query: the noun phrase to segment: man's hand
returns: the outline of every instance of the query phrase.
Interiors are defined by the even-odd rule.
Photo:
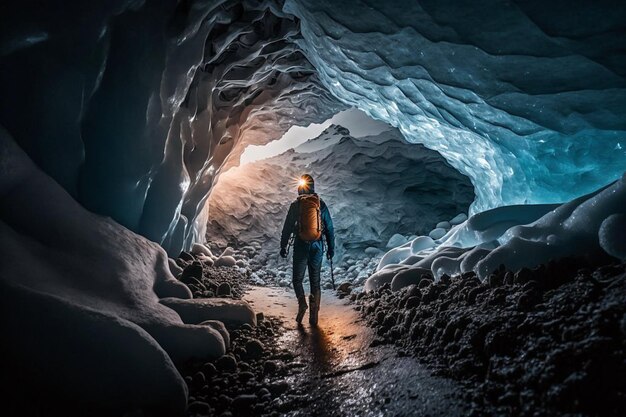
[[[334,256],[334,251],[333,249],[329,249],[327,252],[327,259],[331,261]]]
[[[287,252],[286,248],[281,248],[280,252],[280,256],[283,258],[286,258],[287,256]]]

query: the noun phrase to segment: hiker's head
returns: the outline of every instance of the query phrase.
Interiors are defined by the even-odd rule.
[[[314,180],[312,176],[308,174],[304,174],[299,178],[298,183],[298,194],[311,194],[315,192],[314,187]]]

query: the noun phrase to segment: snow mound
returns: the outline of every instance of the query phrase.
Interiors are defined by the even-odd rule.
[[[236,259],[231,256],[223,256],[223,255],[218,258],[217,258],[215,262],[215,266],[227,266],[231,267],[236,265]]]
[[[404,244],[407,242],[407,238],[404,236],[400,234],[394,234],[388,241],[386,245],[387,248],[393,248]]]
[[[448,222],[452,225],[456,225],[460,224],[464,222],[468,219],[468,216],[464,213],[460,213]]]
[[[61,381],[74,381],[60,387],[59,401],[68,404],[78,398],[88,402],[85,407],[107,407],[117,410],[158,406],[177,415],[185,410],[186,388],[171,362],[184,361],[191,357],[217,357],[225,352],[225,343],[220,333],[211,327],[184,324],[176,312],[159,303],[159,297],[191,298],[190,290],[172,276],[166,253],[162,248],[109,219],[90,213],[72,199],[61,187],[40,171],[18,147],[6,131],[0,129],[0,247],[3,259],[0,263],[0,304],[3,310],[1,327],[4,335],[11,334],[11,344],[2,344],[18,368],[16,378],[23,378],[26,384],[14,385],[15,389],[37,386],[53,388]],[[85,378],[86,369],[95,377]]]
[[[429,234],[429,237],[433,239],[433,240],[437,240],[440,239],[445,236],[446,232],[446,229],[438,227],[438,228],[433,229]]]
[[[601,247],[609,254],[621,260],[626,260],[626,214],[614,214],[609,216],[602,222],[599,233],[600,243]]]
[[[424,269],[428,269],[437,280],[444,274],[451,275],[473,271],[483,280],[502,264],[514,272],[524,267],[534,267],[550,260],[572,256],[581,256],[591,259],[608,254],[624,260],[626,213],[626,173],[621,179],[595,192],[560,205],[544,205],[504,206],[474,215],[463,223],[453,227],[438,245],[431,246],[424,235],[406,244],[391,250],[384,255],[378,266],[378,272],[370,277],[364,287],[369,290],[377,288],[386,282],[391,282],[392,272],[398,273],[398,264],[407,265],[417,271],[412,273],[403,270],[401,277],[393,287],[397,289],[415,282]]]
[[[200,243],[194,243],[191,248],[191,252],[196,255],[204,255],[212,259],[213,255],[209,248],[208,248],[204,245]]]

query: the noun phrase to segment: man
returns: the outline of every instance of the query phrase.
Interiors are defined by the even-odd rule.
[[[330,261],[334,254],[334,232],[333,225],[328,208],[315,192],[313,179],[310,175],[306,174],[300,178],[298,185],[298,198],[291,204],[282,231],[280,256],[287,258],[287,248],[292,232],[295,236],[293,252],[293,284],[299,306],[296,321],[300,325],[308,307],[306,301],[303,285],[305,271],[308,266],[310,285],[310,314],[309,321],[312,326],[317,326],[321,296],[320,275],[324,249],[323,238],[326,238],[327,250],[327,257]]]

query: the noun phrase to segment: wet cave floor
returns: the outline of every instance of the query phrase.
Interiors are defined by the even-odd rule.
[[[504,269],[484,283],[469,274],[434,282],[426,280],[393,293],[387,284],[373,292],[323,290],[318,327],[308,325],[308,313],[300,326],[294,320],[298,305],[291,289],[274,285],[258,286],[250,284],[250,275],[236,268],[203,265],[202,282],[208,287],[229,287],[224,296],[246,300],[257,314],[257,326],[244,325],[230,330],[230,348],[225,356],[211,361],[196,360],[179,367],[189,387],[188,416],[458,416],[534,416],[539,415],[620,416],[626,401],[626,264],[616,263],[590,269],[578,266],[571,259],[514,274]]]
[[[410,411],[414,415],[448,416],[464,415],[462,402],[458,395],[458,387],[454,382],[433,376],[413,358],[402,356],[391,346],[372,346],[375,336],[374,330],[366,325],[365,321],[347,300],[341,300],[331,291],[323,291],[323,302],[318,327],[310,327],[306,318],[300,327],[293,319],[298,308],[291,291],[282,288],[262,287],[252,287],[244,297],[258,311],[277,316],[283,321],[284,331],[277,342],[280,347],[294,354],[294,360],[302,365],[298,372],[287,378],[288,383],[304,395],[303,406],[286,414],[296,416],[320,415],[341,416],[353,415],[364,416],[405,415]]]

